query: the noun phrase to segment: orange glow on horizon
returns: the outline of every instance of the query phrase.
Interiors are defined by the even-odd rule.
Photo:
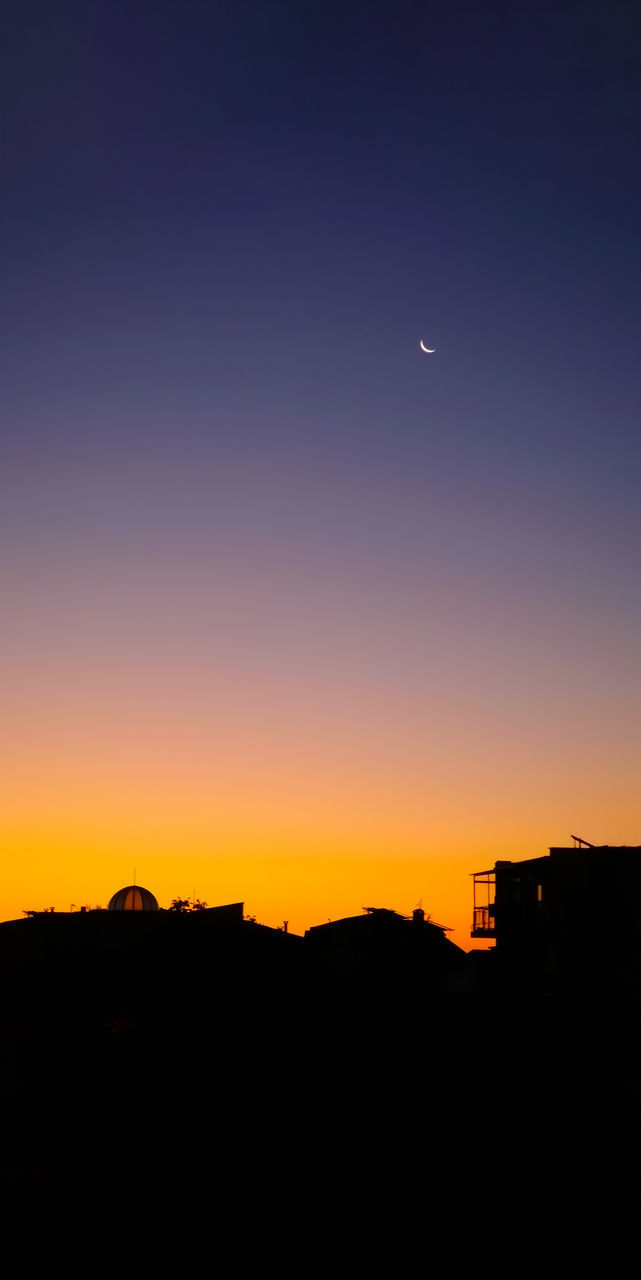
[[[4,864],[0,916],[14,919],[25,909],[101,903],[136,876],[166,907],[173,897],[196,895],[211,905],[243,900],[248,913],[273,926],[287,919],[293,932],[376,904],[409,913],[418,901],[467,950],[472,916],[471,873],[502,859],[537,857],[578,829],[596,843],[635,844],[640,841],[637,769],[641,724],[631,689],[637,689],[637,649],[623,632],[614,664],[610,620],[596,616],[586,629],[568,619],[553,629],[523,584],[519,596],[462,579],[456,591],[446,573],[429,570],[419,593],[379,559],[375,573],[350,564],[324,573],[321,552],[306,573],[276,557],[264,562],[240,556],[234,572],[192,563],[182,575],[176,561],[108,560],[84,571],[78,560],[49,574],[41,596],[26,574],[17,587],[5,638],[0,846]]]
[[[106,906],[113,893],[134,879],[153,893],[164,908],[175,898],[195,895],[212,906],[243,900],[246,913],[269,925],[278,926],[287,918],[290,932],[303,933],[309,926],[360,912],[366,906],[389,906],[407,915],[420,902],[433,919],[452,930],[449,936],[465,950],[486,944],[471,941],[472,893],[470,874],[493,864],[496,858],[509,857],[515,860],[545,853],[550,843],[570,843],[569,837],[536,840],[514,849],[505,831],[501,839],[465,847],[465,836],[449,854],[389,853],[369,833],[371,846],[355,851],[353,837],[343,850],[327,838],[325,850],[317,833],[304,847],[299,837],[263,839],[263,852],[256,852],[257,842],[238,832],[234,853],[214,853],[216,843],[221,848],[220,827],[215,841],[185,825],[181,834],[178,825],[139,829],[129,842],[115,822],[111,828],[58,829],[56,836],[46,821],[36,827],[6,830],[3,843],[11,853],[11,874],[5,874],[1,907],[2,919],[19,918],[23,910],[54,906],[59,910],[69,910],[71,905]]]

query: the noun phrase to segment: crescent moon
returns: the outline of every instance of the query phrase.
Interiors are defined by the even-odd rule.
[[[420,340],[419,345],[422,351],[426,353],[430,354],[434,353],[436,349],[427,348],[424,344],[422,340]]]

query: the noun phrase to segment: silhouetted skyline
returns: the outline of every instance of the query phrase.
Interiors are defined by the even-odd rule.
[[[139,880],[114,892],[109,910],[42,915],[0,924],[3,1080],[2,1170],[5,1217],[4,1257],[20,1253],[21,1274],[46,1274],[56,1254],[98,1276],[153,1274],[244,1277],[275,1272],[344,1276],[448,1273],[540,1275],[550,1266],[624,1272],[635,1242],[640,1111],[636,1047],[641,969],[636,901],[641,869],[641,849],[596,848],[583,842],[581,848],[552,848],[545,857],[496,865],[496,951],[465,955],[419,907],[406,917],[393,910],[369,907],[355,917],[319,924],[302,938],[248,919],[240,902],[189,911],[180,899],[166,911]]]

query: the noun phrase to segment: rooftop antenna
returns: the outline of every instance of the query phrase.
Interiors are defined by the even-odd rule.
[[[571,834],[571,839],[573,840],[575,848],[594,848],[595,846],[591,843],[578,836]]]

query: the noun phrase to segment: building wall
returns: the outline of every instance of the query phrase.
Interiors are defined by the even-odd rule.
[[[634,980],[635,974],[641,971],[641,847],[601,847],[589,848],[551,848],[549,856],[510,864],[497,864],[495,914],[497,952],[503,972],[547,980],[562,978],[579,982],[584,974],[591,983]]]

